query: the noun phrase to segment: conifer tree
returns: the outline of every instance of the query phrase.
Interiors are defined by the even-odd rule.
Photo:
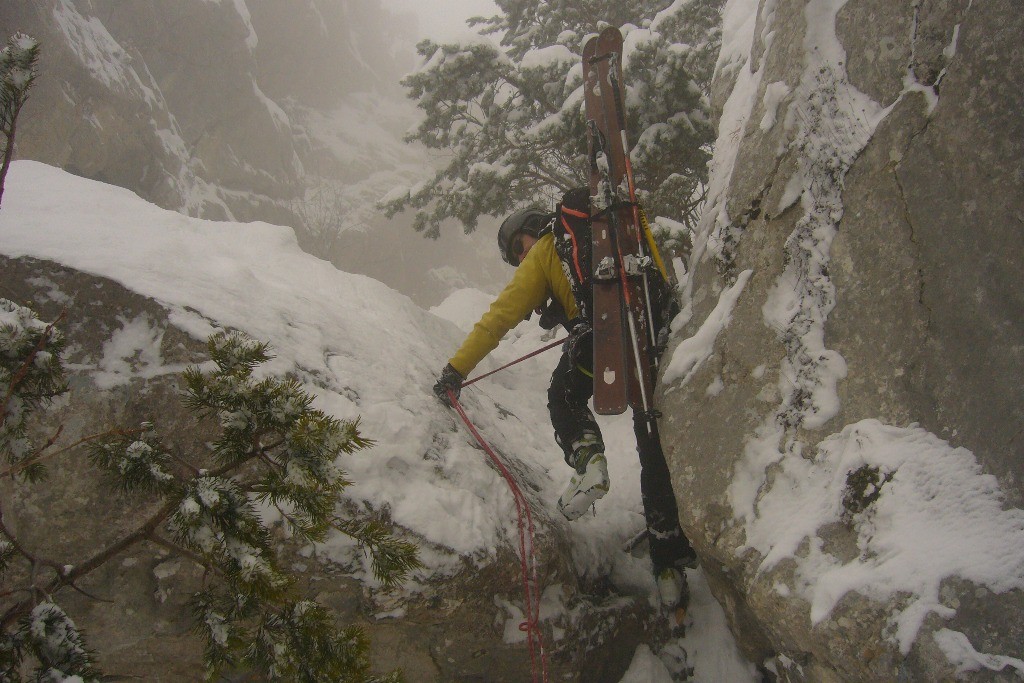
[[[5,180],[13,157],[17,120],[36,76],[39,46],[36,40],[22,33],[17,33],[10,38],[6,47],[0,50],[0,202],[2,202]]]
[[[371,554],[374,573],[385,586],[393,586],[420,565],[415,546],[392,536],[381,524],[337,517],[339,495],[349,483],[335,458],[370,446],[355,422],[342,422],[312,407],[312,399],[294,379],[254,378],[253,370],[270,358],[269,347],[238,334],[217,334],[207,344],[215,367],[211,372],[193,366],[185,372],[186,404],[201,418],[213,418],[221,428],[210,458],[196,453],[194,461],[170,453],[153,424],[86,437],[91,463],[107,473],[112,486],[126,496],[142,495],[160,502],[158,509],[123,538],[85,558],[46,558],[22,544],[5,522],[0,502],[0,576],[14,576],[21,584],[0,594],[0,681],[20,681],[30,667],[32,680],[101,680],[95,658],[73,622],[55,601],[58,594],[136,543],[154,543],[204,566],[215,578],[191,599],[195,627],[206,642],[205,661],[211,675],[225,669],[250,669],[269,681],[399,681],[398,673],[379,678],[370,675],[366,636],[357,628],[340,628],[325,607],[299,594],[290,570],[278,559],[272,533],[253,505],[260,502],[277,508],[294,536],[312,542],[323,541],[332,528],[351,535]],[[30,310],[0,298],[0,476],[33,483],[45,479],[44,461],[60,453],[51,450],[59,432],[40,446],[30,442],[26,425],[30,413],[66,389],[60,354],[64,341],[56,324],[43,324]]]
[[[424,64],[402,81],[411,98],[417,100],[424,117],[406,139],[445,152],[447,163],[430,178],[411,189],[394,192],[381,202],[388,216],[413,208],[415,229],[435,238],[444,219],[456,219],[470,233],[482,215],[500,216],[514,208],[537,203],[548,204],[567,189],[587,183],[586,134],[583,113],[581,53],[586,38],[609,25],[624,26],[627,37],[624,63],[628,128],[638,189],[652,216],[662,215],[690,224],[701,201],[713,132],[706,95],[720,43],[720,0],[585,0],[581,2],[543,2],[539,0],[496,0],[500,15],[472,20],[482,39],[457,43],[422,41],[417,47]]]

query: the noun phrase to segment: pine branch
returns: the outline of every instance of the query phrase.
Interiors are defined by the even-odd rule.
[[[374,521],[363,522],[335,518],[332,527],[356,540],[359,546],[371,555],[371,568],[375,577],[389,590],[405,580],[410,572],[423,567],[414,544],[394,538],[381,523]]]
[[[71,589],[95,601],[113,604],[114,600],[102,598],[91,593],[83,589],[73,582],[67,584]]]
[[[64,307],[55,320],[47,325],[34,346],[19,367],[12,375],[4,400],[0,404],[0,427],[5,423],[8,412],[8,406],[17,389],[28,375],[30,370],[35,364],[37,357],[47,346],[54,335],[57,323],[66,320],[68,308]]]
[[[33,454],[0,472],[0,478],[9,477],[13,479],[22,471],[45,460],[50,460],[87,443],[116,436],[132,436],[143,432],[143,429],[132,429],[128,430],[115,428],[102,433],[95,434],[84,437],[75,442],[50,453],[43,453],[54,444],[64,429],[64,425],[59,425],[56,433],[51,436],[46,443]]]
[[[29,553],[22,553],[25,557],[32,558],[34,564],[40,563],[57,570],[57,576],[51,580],[44,592],[48,595],[56,594],[60,589],[73,584],[128,548],[149,536],[177,507],[178,501],[169,501],[136,530],[98,552],[83,562],[73,566],[70,570],[65,570],[66,565],[47,560],[40,560]],[[12,606],[0,621],[0,631],[6,630],[12,622],[29,613],[34,605],[32,600],[25,600]],[[10,538],[9,531],[4,527],[0,517],[0,530]]]
[[[17,474],[35,465],[37,465],[43,460],[51,457],[57,453],[45,455],[42,454],[55,443],[63,431],[63,425],[59,425],[56,432],[50,436],[45,444],[37,449],[36,451],[17,463],[3,470],[0,470],[0,479],[10,476],[9,477],[13,480]]]
[[[208,571],[212,571],[222,576],[222,572],[206,558],[191,550],[164,538],[154,531],[146,535],[148,540],[174,553],[190,559],[196,564],[203,567]]]
[[[167,451],[168,455],[176,462],[184,468],[194,477],[202,475],[202,470],[173,451]]]
[[[131,533],[77,565],[63,577],[65,582],[74,581],[88,574],[128,548],[142,540],[149,537],[169,516],[178,506],[178,500],[172,500],[167,502],[141,526]],[[56,583],[51,586],[50,593],[58,589],[62,583]]]
[[[167,451],[155,436],[146,435],[151,426],[135,430],[114,430],[84,438],[58,451],[50,451],[61,431],[28,458],[0,472],[11,477],[84,443],[90,443],[92,463],[120,477],[116,481],[126,492],[141,487],[164,497],[164,503],[129,533],[99,549],[75,566],[37,556],[18,542],[0,518],[2,560],[16,556],[30,565],[28,588],[4,592],[4,596],[25,592],[0,618],[0,634],[17,621],[24,630],[39,610],[54,628],[64,628],[66,616],[49,598],[67,587],[99,601],[103,599],[82,589],[78,582],[138,542],[151,542],[195,563],[220,580],[199,594],[196,625],[207,641],[206,660],[212,671],[249,655],[258,643],[270,646],[254,662],[259,670],[278,680],[370,680],[365,641],[352,630],[339,630],[324,607],[310,601],[294,601],[295,576],[278,566],[270,528],[257,514],[254,500],[269,499],[298,533],[313,541],[323,540],[341,491],[350,483],[333,461],[338,455],[366,448],[374,442],[358,433],[359,421],[341,421],[311,407],[313,400],[294,379],[253,381],[252,368],[269,358],[269,347],[234,334],[211,337],[209,347],[218,369],[207,375],[192,367],[186,371],[187,406],[198,412],[219,417],[223,429],[214,454],[222,461],[213,471],[202,470],[178,454]],[[374,573],[389,588],[420,564],[413,544],[392,538],[387,528],[377,522],[338,522],[348,528],[372,555]],[[80,672],[90,663],[76,631],[74,646],[82,655]],[[229,477],[242,471],[264,474],[244,480]],[[171,462],[189,473],[183,477],[168,473]],[[168,539],[158,531],[165,523],[178,539]],[[36,359],[42,350],[30,351]]]
[[[6,525],[3,518],[3,510],[0,508],[0,534],[7,538],[8,542],[12,545],[16,553],[20,555],[34,567],[43,566],[50,568],[58,575],[64,571],[65,565],[53,560],[36,555],[30,551],[21,544],[13,533]]]

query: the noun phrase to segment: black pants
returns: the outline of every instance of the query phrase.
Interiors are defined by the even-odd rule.
[[[634,412],[633,420],[641,471],[640,481],[643,506],[650,544],[651,561],[656,572],[668,567],[680,568],[680,560],[692,555],[690,544],[680,528],[676,501],[656,422],[652,420],[649,428],[645,417]],[[593,395],[592,350],[592,336],[588,334],[579,340],[572,352],[564,352],[552,375],[548,396],[548,405],[556,441],[563,450],[567,464],[573,467],[572,444],[589,432],[601,439],[601,431],[587,403]]]

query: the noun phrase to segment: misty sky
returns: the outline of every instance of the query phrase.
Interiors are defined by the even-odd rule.
[[[434,39],[454,38],[469,30],[465,23],[466,18],[477,15],[489,16],[498,12],[493,0],[445,0],[435,3],[427,3],[422,0],[383,0],[383,4],[396,12],[414,14],[418,21],[420,37],[428,37]]]

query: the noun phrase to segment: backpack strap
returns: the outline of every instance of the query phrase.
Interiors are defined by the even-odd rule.
[[[555,246],[564,271],[568,279],[581,314],[584,319],[589,320],[591,304],[591,253],[592,247],[590,213],[590,196],[588,187],[579,187],[565,193],[556,209]]]
[[[563,205],[559,205],[559,217],[565,233],[571,241],[572,245],[570,253],[571,257],[569,264],[579,283],[586,283],[589,279],[589,274],[585,272],[581,263],[581,248],[588,246],[582,238],[589,237],[589,214],[568,208]],[[586,220],[586,235],[580,234],[579,225],[574,226],[568,217]]]

